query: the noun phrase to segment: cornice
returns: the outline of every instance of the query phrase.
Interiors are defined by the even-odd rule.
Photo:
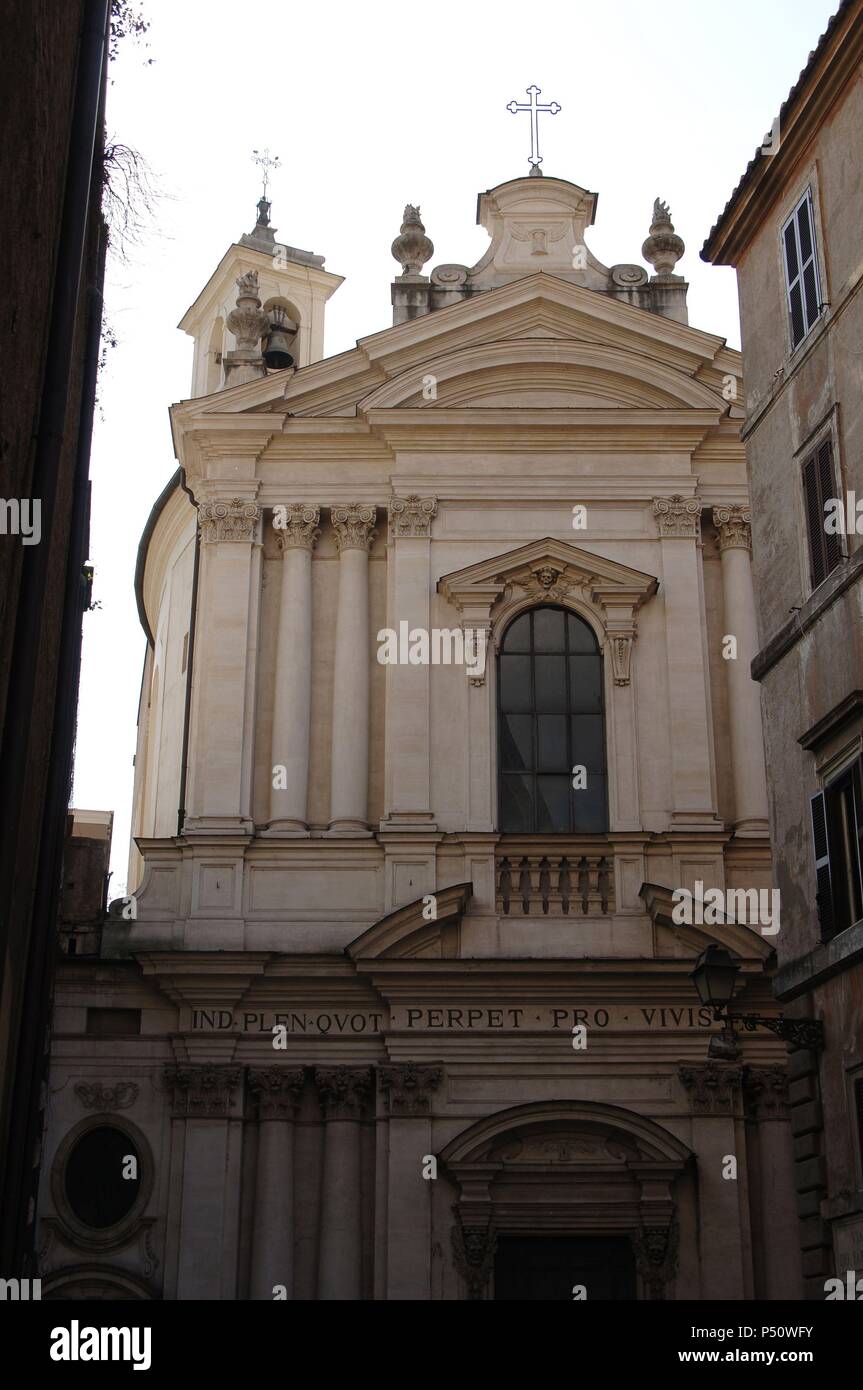
[[[701,258],[709,263],[736,266],[752,239],[778,199],[786,192],[790,178],[811,143],[825,124],[830,111],[848,82],[854,78],[863,58],[863,7],[849,6],[848,12],[822,40],[824,46],[811,69],[806,68],[780,111],[780,142],[777,152],[766,156],[758,150],[702,248]]]

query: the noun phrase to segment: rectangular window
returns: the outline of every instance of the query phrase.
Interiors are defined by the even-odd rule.
[[[803,462],[802,479],[806,525],[809,550],[811,587],[816,589],[839,563],[842,558],[841,538],[837,530],[828,533],[826,528],[827,516],[824,509],[829,500],[839,497],[833,464],[831,439],[827,439]]]
[[[104,1036],[137,1035],[141,1032],[141,1009],[105,1008],[87,1008],[86,1031],[87,1035]]]
[[[782,229],[782,239],[792,350],[796,348],[808,334],[821,312],[821,297],[811,189],[807,190]]]
[[[817,885],[817,902],[822,940],[828,940],[863,917],[863,758],[858,758],[852,765],[811,798],[811,814]]]

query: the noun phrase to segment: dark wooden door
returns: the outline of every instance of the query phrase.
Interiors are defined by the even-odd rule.
[[[573,1300],[573,1286],[585,1285],[587,1301],[608,1300],[634,1300],[637,1296],[635,1261],[630,1242],[625,1238],[551,1236],[545,1237],[500,1236],[495,1260],[494,1275],[494,1299],[499,1300]]]

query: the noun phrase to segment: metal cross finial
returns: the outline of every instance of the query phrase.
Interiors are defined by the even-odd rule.
[[[538,104],[537,99],[541,92],[540,88],[534,84],[525,90],[531,101],[523,105],[511,100],[506,109],[514,114],[525,111],[530,113],[531,135],[531,153],[529,159],[532,175],[541,175],[539,166],[542,162],[542,158],[539,154],[538,139],[538,112],[547,112],[555,116],[562,108],[556,101],[548,104]]]
[[[262,151],[255,149],[253,151],[253,161],[262,169],[263,185],[263,196],[266,200],[270,169],[275,170],[280,166],[280,159],[278,155],[271,156],[268,147]]]

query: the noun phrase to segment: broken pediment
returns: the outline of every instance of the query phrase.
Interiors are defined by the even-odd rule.
[[[356,961],[388,958],[456,958],[458,953],[460,923],[472,891],[472,883],[463,883],[439,890],[400,907],[379,920],[346,947],[347,956]],[[435,917],[430,920],[428,903],[433,897]]]

